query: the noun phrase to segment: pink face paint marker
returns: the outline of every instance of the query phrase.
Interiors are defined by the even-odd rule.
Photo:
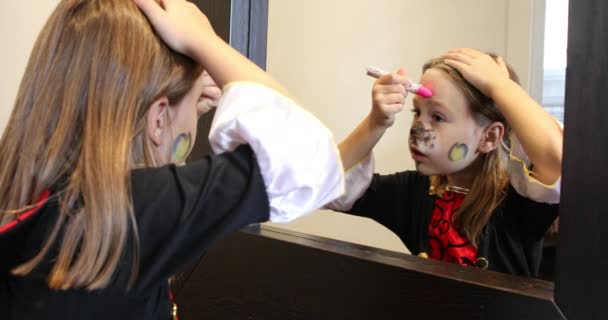
[[[428,88],[425,87],[418,83],[413,82],[408,80],[408,82],[405,87],[407,91],[421,96],[427,98],[433,97],[433,92]],[[366,67],[367,75],[372,76],[370,77],[378,78],[387,73],[387,72],[378,68],[371,66]]]

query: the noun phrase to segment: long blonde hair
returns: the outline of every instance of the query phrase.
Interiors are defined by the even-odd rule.
[[[191,60],[172,51],[162,42],[132,0],[63,0],[53,12],[37,39],[20,86],[9,123],[0,141],[0,226],[5,224],[34,203],[45,190],[53,190],[60,214],[39,254],[12,270],[15,275],[26,275],[39,265],[54,243],[58,241],[59,251],[48,279],[49,287],[57,289],[84,288],[91,290],[102,288],[109,284],[123,254],[125,242],[133,238],[134,258],[131,281],[135,281],[138,264],[138,236],[131,195],[130,172],[135,165],[152,166],[153,159],[145,132],[147,107],[161,96],[167,96],[171,105],[179,102],[191,88],[201,72],[201,67]]]
[[[510,126],[494,102],[465,80],[463,76],[455,69],[443,63],[443,59],[439,58],[428,61],[423,67],[423,71],[433,68],[445,72],[455,85],[459,87],[466,99],[476,121],[479,125],[484,126],[494,122],[501,122],[505,128],[505,132],[502,143],[494,150],[486,154],[482,154],[477,162],[480,168],[479,174],[475,175],[470,191],[465,197],[461,206],[456,210],[454,223],[459,227],[460,233],[468,239],[472,244],[477,245],[483,229],[488,222],[492,214],[505,198],[509,180],[506,169],[508,157],[508,153],[504,146],[508,143],[508,138],[510,131]],[[430,178],[432,191],[442,196],[448,184],[446,176],[433,176]],[[519,79],[511,67],[507,65],[510,78],[519,84]],[[490,54],[495,60],[497,55]]]

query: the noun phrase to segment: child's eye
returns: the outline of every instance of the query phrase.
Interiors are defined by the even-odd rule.
[[[420,110],[413,108],[415,109],[411,109],[411,111],[414,115],[415,117],[419,117],[420,115]]]
[[[446,119],[442,116],[438,114],[434,114],[433,116],[433,120],[439,122],[444,122]]]

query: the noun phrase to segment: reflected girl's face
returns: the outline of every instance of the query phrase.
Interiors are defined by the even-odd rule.
[[[410,132],[409,144],[412,157],[415,162],[417,170],[425,175],[446,175],[458,172],[469,166],[479,155],[478,149],[484,129],[476,122],[463,93],[450,79],[448,75],[439,69],[430,68],[422,75],[420,83],[433,91],[433,97],[427,98],[417,96],[413,98],[414,109],[413,107],[414,116]]]

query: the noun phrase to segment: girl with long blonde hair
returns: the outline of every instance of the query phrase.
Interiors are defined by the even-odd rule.
[[[285,222],[310,212],[340,195],[343,188],[342,168],[338,151],[329,130],[287,96],[284,88],[219,38],[204,15],[192,4],[183,0],[61,0],[37,39],[24,75],[9,122],[0,141],[0,306],[4,319],[134,319],[167,319],[172,315],[168,278],[196,259],[218,239],[249,224],[266,221]],[[209,138],[216,154],[185,164],[194,143],[199,115],[218,105]]]

